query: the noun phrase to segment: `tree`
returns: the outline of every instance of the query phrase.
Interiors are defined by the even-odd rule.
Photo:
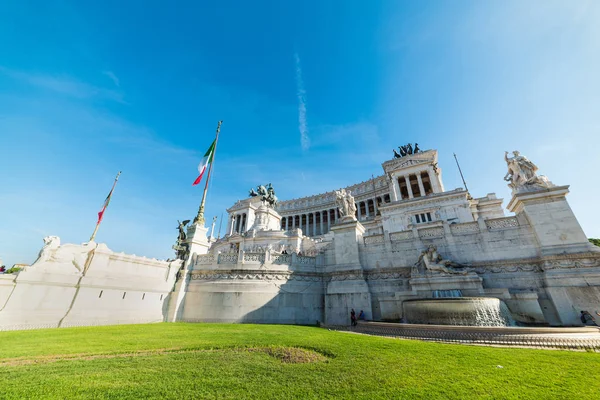
[[[600,239],[596,238],[588,238],[589,242],[590,242],[596,246],[600,247]]]

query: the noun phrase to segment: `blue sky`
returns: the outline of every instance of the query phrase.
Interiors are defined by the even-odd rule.
[[[178,219],[194,217],[203,189],[193,186],[197,165],[213,138],[217,120],[224,120],[207,207],[207,217],[218,216],[256,184],[271,182],[282,200],[315,194],[359,182],[381,173],[381,163],[391,157],[393,147],[415,141],[423,148],[438,148],[446,190],[462,186],[452,153],[457,153],[473,196],[495,192],[508,202],[503,151],[517,149],[532,159],[555,184],[571,184],[570,204],[589,237],[600,237],[598,146],[600,135],[600,1],[386,1],[344,1],[164,2],[152,1],[56,2],[6,1],[0,4],[0,256],[7,265],[34,260],[45,235],[59,235],[63,242],[86,242],[94,227],[96,216],[118,170],[124,171],[97,238],[114,250],[160,258],[171,257]]]

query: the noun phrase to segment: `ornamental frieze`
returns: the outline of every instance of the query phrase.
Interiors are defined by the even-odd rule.
[[[562,269],[585,268],[591,268],[600,267],[600,258],[594,258],[592,259],[566,260],[545,261],[541,267],[544,271],[556,269]]]
[[[278,271],[276,272],[253,272],[249,273],[235,272],[209,273],[204,273],[190,272],[190,280],[248,280],[271,281],[299,281],[318,282],[322,280],[322,276],[318,275],[303,275],[292,273],[283,273]]]

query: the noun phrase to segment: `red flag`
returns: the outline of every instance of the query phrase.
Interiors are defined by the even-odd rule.
[[[97,224],[100,224],[101,220],[102,222],[103,215],[106,209],[109,204],[114,188],[114,185],[113,187],[106,198],[102,208],[98,213],[98,219]]]
[[[199,175],[196,179],[192,185],[194,186],[195,185],[199,184],[205,171],[206,171],[208,164],[212,162],[215,147],[216,143],[216,138],[206,152],[198,167]]]

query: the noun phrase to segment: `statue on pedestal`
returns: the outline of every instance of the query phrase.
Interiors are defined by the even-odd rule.
[[[424,271],[422,272],[428,273],[435,272],[449,274],[456,274],[465,275],[469,272],[461,269],[463,266],[449,260],[444,260],[438,252],[436,246],[430,245],[427,250],[423,251],[419,257],[418,261],[414,264],[414,268],[419,272]]]
[[[178,219],[178,228],[177,228],[179,232],[178,237],[176,243],[172,248],[175,250],[177,259],[185,260],[189,254],[189,245],[184,241],[188,238],[185,231],[185,227],[191,220],[185,220],[181,223]]]
[[[261,200],[268,205],[273,208],[278,202],[278,198],[276,197],[274,189],[270,183],[267,185],[261,185],[257,186],[256,192],[252,187],[249,192],[249,196],[252,197],[262,196]]]
[[[507,164],[508,171],[504,178],[505,181],[509,182],[508,186],[515,190],[532,188],[537,187],[546,188],[554,186],[545,176],[538,176],[537,173],[538,167],[525,156],[521,155],[519,151],[513,151],[513,157],[508,157],[508,151],[505,151],[505,160]]]
[[[357,209],[354,201],[354,197],[352,196],[350,191],[347,191],[343,188],[338,191],[335,191],[336,199],[336,204],[339,210],[342,219],[356,220],[355,214]]]

